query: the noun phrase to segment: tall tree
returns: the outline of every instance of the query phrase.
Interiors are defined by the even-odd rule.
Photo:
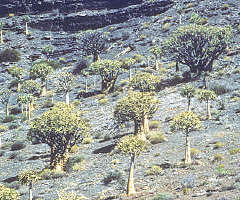
[[[26,15],[23,17],[23,19],[25,23],[25,34],[28,35],[29,35],[28,24],[30,20],[30,17]]]
[[[155,63],[154,68],[156,71],[159,70],[159,60],[162,56],[162,52],[163,53],[161,49],[161,48],[156,45],[150,49],[150,53],[152,53],[154,57]]]
[[[123,137],[117,145],[116,148],[117,149],[128,155],[130,155],[131,160],[130,165],[128,180],[127,190],[127,194],[130,195],[134,195],[136,192],[134,184],[134,170],[135,160],[136,156],[140,154],[142,152],[147,149],[147,142],[136,136],[131,135]]]
[[[189,67],[191,72],[196,72],[200,75],[202,71],[212,71],[213,62],[219,58],[219,56],[223,54],[231,40],[232,33],[232,29],[228,26],[224,27],[208,26],[193,24],[188,24],[190,25],[181,26],[174,32],[170,36],[164,43],[164,51],[169,57],[173,57],[176,61]]]
[[[185,132],[186,139],[185,152],[185,164],[191,164],[192,160],[191,161],[190,146],[190,138],[189,136],[190,132],[191,132],[200,128],[201,126],[200,120],[198,118],[193,112],[183,112],[176,116],[175,116],[171,124],[172,131],[173,130],[181,130]]]
[[[25,73],[25,70],[22,68],[17,66],[13,66],[9,68],[8,71],[10,75],[11,73],[11,76],[15,78],[17,82],[17,90],[19,93],[21,89],[21,85],[22,79]]]
[[[191,99],[195,96],[196,92],[196,88],[194,86],[190,85],[185,85],[182,89],[180,94],[182,95],[180,96],[186,97],[188,102],[188,112],[192,111],[191,110],[190,103],[191,105]]]
[[[12,92],[11,90],[4,88],[3,87],[0,91],[0,102],[5,105],[5,111],[6,117],[9,116],[9,102]]]
[[[35,138],[39,141],[46,144],[50,147],[51,151],[51,156],[50,165],[51,169],[54,169],[58,171],[62,171],[66,162],[68,158],[68,153],[72,147],[77,143],[81,142],[84,137],[88,135],[89,123],[86,122],[86,120],[82,119],[82,111],[77,111],[73,105],[68,105],[64,103],[58,103],[57,105],[51,108],[51,110],[45,112],[37,118],[31,121],[30,125],[29,136],[31,138]]]

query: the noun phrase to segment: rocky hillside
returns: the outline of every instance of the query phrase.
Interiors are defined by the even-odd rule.
[[[124,199],[155,200],[159,199],[194,200],[240,200],[240,149],[240,37],[240,0],[216,1],[200,0],[202,1],[186,0],[180,2],[155,0],[107,1],[81,0],[77,1],[47,0],[36,1],[32,0],[1,0],[0,7],[1,19],[4,23],[3,30],[3,37],[4,43],[0,45],[1,51],[7,48],[17,49],[21,54],[21,60],[16,63],[2,62],[0,66],[0,83],[2,88],[12,85],[13,94],[10,100],[10,112],[13,116],[11,121],[5,122],[4,105],[1,105],[1,117],[0,132],[2,140],[2,146],[0,150],[0,183],[17,190],[23,200],[28,198],[28,187],[20,184],[17,177],[22,170],[42,170],[49,166],[50,156],[50,150],[47,145],[29,141],[27,137],[30,122],[22,117],[17,102],[17,94],[13,79],[8,72],[9,67],[16,65],[28,70],[36,62],[47,57],[42,53],[43,47],[50,46],[54,49],[49,59],[59,63],[60,67],[51,75],[48,85],[49,90],[53,90],[53,77],[61,71],[74,71],[86,58],[88,63],[92,62],[92,58],[83,55],[80,41],[84,33],[93,29],[106,35],[108,48],[106,52],[100,55],[101,59],[105,58],[114,59],[142,54],[143,58],[142,62],[133,67],[132,76],[138,71],[150,72],[161,77],[163,87],[158,91],[157,96],[160,101],[159,109],[150,123],[150,130],[160,133],[160,140],[152,142],[148,150],[136,158],[135,183],[137,195],[129,198],[125,194],[129,164],[129,158],[113,151],[115,145],[120,137],[133,132],[133,124],[130,123],[119,129],[114,123],[113,112],[117,101],[127,94],[128,88],[128,73],[122,74],[117,81],[114,92],[106,95],[99,92],[101,78],[97,76],[91,76],[77,75],[77,83],[70,95],[71,100],[80,109],[86,111],[83,117],[90,121],[92,136],[72,152],[67,171],[63,173],[56,173],[46,170],[43,179],[33,185],[33,194],[35,199],[53,200],[58,198],[60,191],[71,192],[82,195],[84,199]],[[160,67],[158,71],[153,70],[154,63],[150,50],[155,44],[160,45],[178,26],[190,23],[196,12],[204,24],[221,26],[228,25],[233,28],[233,38],[232,43],[224,53],[214,64],[209,80],[210,89],[214,90],[218,96],[211,106],[213,120],[206,119],[206,111],[204,102],[199,102],[195,97],[192,102],[193,110],[201,120],[202,129],[191,134],[193,165],[185,167],[183,163],[185,144],[185,136],[180,132],[172,132],[169,125],[175,115],[186,109],[187,100],[179,94],[185,84],[189,82],[197,88],[202,88],[203,84],[201,75],[187,80],[184,76],[189,70],[188,66],[180,65],[180,72],[175,72],[175,63],[167,57],[162,57],[160,61]],[[51,106],[51,96],[37,98],[32,117],[37,117]],[[29,27],[30,35],[25,34],[24,13],[30,16]],[[55,102],[65,100],[61,93],[53,97]],[[25,79],[29,78],[26,73]]]

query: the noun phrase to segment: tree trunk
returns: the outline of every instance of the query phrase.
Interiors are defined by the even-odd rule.
[[[28,106],[28,120],[31,120],[31,103],[29,101]]]
[[[208,119],[212,119],[210,108],[210,103],[208,99],[206,103],[207,103],[207,117]]]
[[[191,110],[190,103],[191,105],[191,98],[188,98],[188,112],[192,111]]]
[[[0,149],[2,147],[2,143],[1,136],[0,137]]]
[[[41,92],[40,96],[46,96],[47,92],[47,86],[46,81],[43,81],[42,84]]]
[[[131,81],[132,77],[132,71],[130,66],[128,72],[129,70],[129,81]]]
[[[185,156],[185,163],[186,165],[191,164],[192,160],[191,162],[190,146],[190,142],[189,133],[186,133],[186,141]]]
[[[145,134],[149,133],[149,121],[147,116],[146,114],[143,118],[142,122],[140,123],[142,123],[141,126],[141,131]]]
[[[32,182],[30,182],[29,185],[29,200],[33,200],[33,195],[32,186]]]
[[[208,75],[205,73],[203,77],[203,81],[204,89],[208,89],[209,88],[208,79]]]
[[[114,91],[114,87],[116,80],[117,79],[110,80],[112,81],[107,81],[103,79],[102,82],[102,92],[105,93],[109,93]]]
[[[93,62],[95,62],[100,60],[100,55],[99,54],[95,54],[93,58]]]
[[[179,14],[179,22],[180,26],[182,23],[182,16],[183,15]]]
[[[85,77],[85,93],[89,92],[88,91],[88,84],[87,77]]]
[[[26,102],[25,107],[25,116],[27,119],[28,115],[28,104]]]
[[[1,29],[0,34],[0,44],[1,44],[5,43],[3,41],[3,31]]]
[[[17,92],[20,92],[21,88],[21,84],[18,80],[17,87]]]
[[[127,194],[128,196],[136,194],[135,188],[134,185],[134,167],[135,155],[133,155],[131,156],[130,167],[128,181],[127,190]]]
[[[69,105],[70,103],[69,91],[68,93],[67,91],[65,98],[66,96],[66,104]]]
[[[179,64],[177,60],[176,62],[176,67],[175,65],[176,69],[176,72],[179,72]]]
[[[28,23],[26,21],[25,26],[25,31],[26,35],[29,35],[28,27]]]
[[[59,153],[55,151],[51,148],[51,154],[50,163],[50,167],[51,169],[56,171],[59,172],[63,171],[64,169],[65,160],[66,160],[64,155],[59,155]]]
[[[5,112],[7,118],[9,115],[9,104],[7,103],[5,107],[5,110],[6,114]]]
[[[155,55],[155,66],[154,67],[157,72],[159,69],[159,65],[157,57]]]

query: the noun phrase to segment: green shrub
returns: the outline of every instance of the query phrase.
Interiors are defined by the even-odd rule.
[[[122,172],[118,170],[113,170],[115,171],[111,171],[103,178],[102,182],[106,185],[110,184],[111,182],[115,180],[118,181],[122,181],[123,175],[123,173]]]
[[[92,137],[87,137],[83,139],[82,144],[89,144],[94,142],[92,141],[94,141]]]
[[[215,95],[220,95],[230,92],[230,88],[229,90],[225,85],[219,85],[215,84],[217,85],[212,86],[211,89],[212,90],[217,94]]]
[[[0,62],[18,62],[20,59],[20,54],[17,50],[13,49],[6,49],[0,53]]]
[[[8,126],[4,125],[0,125],[0,133],[3,132],[7,131],[8,130]]]
[[[25,146],[24,141],[16,141],[16,142],[12,144],[11,148],[11,152],[12,151],[20,150],[26,147],[26,144]]]
[[[146,172],[147,177],[149,175],[158,175],[162,174],[163,170],[160,166],[156,165],[152,165],[154,166],[151,166]]]
[[[79,149],[80,148],[76,145],[73,145],[70,150],[70,153],[77,153]]]
[[[104,98],[99,100],[98,101],[99,105],[104,105],[108,103],[109,102],[108,98]]]
[[[224,145],[222,142],[216,142],[214,145],[214,149],[222,148]]]
[[[47,169],[45,169],[40,173],[40,177],[44,180],[56,179],[61,178],[66,176],[66,174],[62,171],[57,171],[46,168]]]
[[[164,193],[166,192],[162,193],[161,193],[154,197],[152,200],[174,200],[175,198],[175,196],[174,195],[170,193]]]
[[[50,108],[54,106],[54,102],[53,104],[51,100],[45,100],[42,105],[42,108]]]
[[[16,119],[14,115],[8,115],[10,116],[6,116],[2,121],[4,123],[8,123],[14,121]]]
[[[152,120],[154,121],[150,121],[149,124],[149,129],[151,130],[160,128],[161,122],[156,120]]]
[[[229,150],[230,155],[232,155],[236,154],[240,152],[240,148],[237,148]]]
[[[151,144],[156,144],[161,143],[167,141],[167,138],[166,137],[162,132],[158,131],[150,131],[148,135],[148,140],[149,140]]]
[[[20,199],[19,194],[16,190],[12,189],[7,187],[2,184],[0,184],[0,200],[18,200]]]
[[[10,114],[15,115],[20,114],[22,112],[20,108],[18,107],[13,107],[12,109],[11,107]]]
[[[196,158],[199,154],[200,152],[201,151],[195,148],[191,148],[190,151],[192,159],[193,158]]]
[[[213,162],[219,162],[223,160],[224,159],[222,155],[223,154],[218,153],[216,154],[215,155],[213,159]]]
[[[55,70],[63,67],[62,66],[62,65],[55,61],[51,60],[40,60],[42,61],[35,62],[34,65],[37,64],[42,64],[43,63],[50,66]]]
[[[85,156],[83,155],[77,155],[79,156],[75,156],[70,158],[69,159],[66,165],[66,170],[69,171],[73,170],[76,171],[83,170],[85,168],[86,160]]]

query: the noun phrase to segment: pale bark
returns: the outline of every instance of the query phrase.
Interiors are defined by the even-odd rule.
[[[69,106],[70,102],[69,91],[68,93],[67,91],[66,96],[66,104],[68,104]]]
[[[128,196],[136,194],[134,183],[134,167],[135,155],[132,155],[131,158],[130,166],[129,175],[127,189],[127,195],[130,195]]]
[[[88,81],[86,76],[85,78],[85,93],[89,92],[88,91]]]
[[[0,34],[0,44],[1,44],[5,43],[3,41],[3,31],[1,29]]]
[[[25,31],[26,35],[29,35],[28,27],[28,23],[26,21],[25,26]]]
[[[207,102],[207,117],[208,119],[212,119],[210,108],[210,103],[208,99]]]
[[[159,69],[159,63],[157,58],[155,58],[155,70],[158,71]]]
[[[143,129],[142,130],[144,134],[150,133],[149,132],[149,121],[147,115],[145,115],[142,121],[142,127]]]
[[[43,96],[46,96],[47,92],[46,82],[44,82],[41,89],[41,94],[39,95]]]
[[[133,79],[132,78],[132,71],[130,67],[129,69],[129,80]]]
[[[29,200],[32,200],[33,198],[32,184],[32,182],[30,182],[29,185]]]
[[[19,81],[17,84],[17,92],[20,92],[21,88],[21,83]]]
[[[9,116],[9,105],[7,103],[5,107],[6,116]]]
[[[190,146],[190,142],[189,133],[186,133],[186,141],[185,156],[185,163],[186,165],[191,164],[192,160],[191,162]]]
[[[28,120],[31,120],[31,103],[28,103]]]
[[[2,147],[2,143],[1,136],[0,137],[0,149]]]

